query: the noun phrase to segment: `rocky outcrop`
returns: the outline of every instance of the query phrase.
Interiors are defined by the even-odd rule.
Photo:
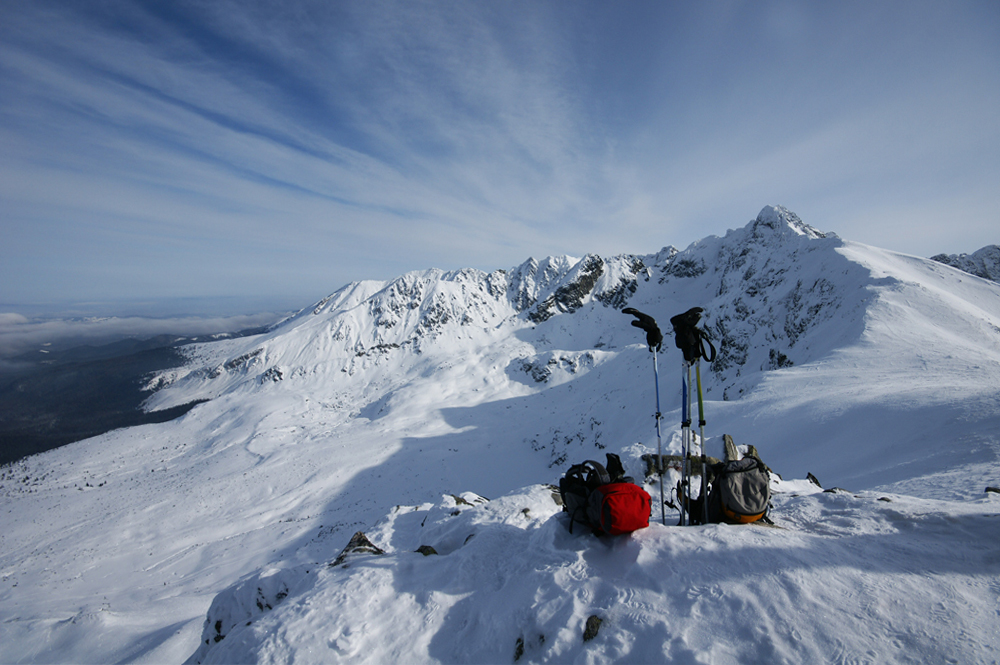
[[[931,259],[940,263],[948,265],[973,275],[996,282],[1000,282],[1000,245],[988,245],[971,254],[948,255],[944,254],[934,255]]]
[[[604,262],[598,255],[588,255],[574,267],[573,272],[567,282],[561,285],[532,312],[528,314],[528,318],[535,323],[540,323],[550,318],[557,313],[573,313],[582,307],[585,300],[591,293],[604,271]]]

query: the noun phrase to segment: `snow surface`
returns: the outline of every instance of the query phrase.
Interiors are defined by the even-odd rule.
[[[387,282],[352,283],[261,336],[189,346],[190,365],[151,379],[150,410],[209,398],[179,420],[111,432],[0,468],[0,662],[585,662],[996,662],[1000,657],[1000,496],[982,490],[1000,484],[1000,286],[934,262],[842,240],[814,229],[782,207],[769,207],[742,229],[645,256],[532,259],[509,271],[422,271]],[[698,304],[721,357],[703,371],[709,452],[717,454],[723,432],[757,448],[775,473],[774,528],[754,526],[675,527],[676,515],[629,536],[606,539],[567,530],[550,488],[571,463],[618,451],[632,474],[642,478],[641,454],[655,451],[653,358],[620,309],[626,305],[654,315],[663,327],[671,316]],[[658,359],[665,449],[679,453],[680,355],[668,338]],[[331,566],[356,531],[363,531],[385,554],[350,554],[341,565]],[[582,640],[590,616],[602,621],[595,639]],[[818,477],[831,492],[803,480],[810,471]],[[421,544],[434,547],[436,555],[414,553]]]

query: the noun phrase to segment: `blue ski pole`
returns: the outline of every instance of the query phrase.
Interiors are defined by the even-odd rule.
[[[657,351],[660,349],[663,337],[654,318],[633,308],[626,308],[621,311],[626,314],[634,316],[637,320],[630,322],[634,326],[646,331],[646,339],[649,349],[653,353],[656,402],[656,414],[655,412],[657,443],[657,470],[659,477],[661,516],[661,521],[665,526],[665,518],[663,476],[665,470],[663,461],[660,422],[661,416],[659,390]]]

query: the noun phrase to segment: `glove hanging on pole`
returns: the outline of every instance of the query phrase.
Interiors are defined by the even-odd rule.
[[[700,358],[704,358],[709,362],[713,362],[716,356],[716,349],[704,330],[697,327],[703,308],[695,307],[670,319],[675,335],[675,343],[677,348],[681,349],[686,362],[693,363]],[[708,350],[704,347],[707,342]]]
[[[622,312],[636,317],[638,319],[631,322],[631,325],[643,329],[646,333],[646,340],[650,351],[660,351],[663,339],[663,336],[654,318],[633,308],[624,308]]]
[[[658,373],[657,352],[661,347],[663,336],[653,317],[640,312],[633,308],[624,308],[623,313],[635,316],[637,320],[631,322],[632,326],[640,328],[646,331],[646,339],[653,356],[654,380],[656,403],[655,419],[656,423],[657,447],[657,470],[659,477],[661,520],[662,524],[666,525],[663,479],[665,469],[663,464],[662,443],[660,424],[661,417]]]

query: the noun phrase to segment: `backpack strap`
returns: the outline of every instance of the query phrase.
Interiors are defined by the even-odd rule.
[[[695,328],[695,331],[699,338],[699,351],[701,356],[709,363],[714,362],[717,354],[716,349],[705,331],[699,328]],[[706,352],[705,345],[707,341],[710,353]]]
[[[587,460],[581,465],[587,469],[587,475],[586,480],[588,485],[591,490],[595,487],[611,483],[611,478],[609,473],[605,467],[597,461],[591,460]],[[589,486],[593,483],[593,487]]]
[[[670,319],[675,333],[675,345],[682,350],[686,362],[693,363],[700,358],[703,358],[712,363],[716,357],[716,350],[706,332],[696,326],[704,309],[700,307],[695,307]],[[704,348],[707,342],[708,349]]]

